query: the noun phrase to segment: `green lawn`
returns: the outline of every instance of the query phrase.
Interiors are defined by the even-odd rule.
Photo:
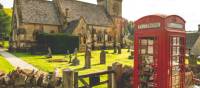
[[[67,63],[69,62],[58,62],[60,63],[52,62],[48,62],[48,59],[45,58],[45,56],[39,55],[32,55],[29,53],[13,53],[13,54],[36,67],[43,71],[50,72],[54,71],[55,68],[59,68],[61,73],[62,68],[63,69],[69,68],[79,72],[79,74],[85,74],[89,73],[96,72],[104,70],[107,70],[107,66],[111,66],[113,64],[111,63],[117,62],[121,63],[125,65],[133,66],[133,59],[128,59],[129,54],[130,56],[130,51],[128,54],[127,49],[123,49],[122,52],[122,54],[112,54],[113,50],[107,50],[107,55],[106,64],[104,65],[100,65],[99,62],[100,55],[100,51],[92,51],[91,67],[93,68],[89,69],[83,69],[84,65],[84,53],[78,53],[78,58],[80,61],[80,65],[78,66],[69,66],[71,65]],[[64,57],[63,53],[61,56],[61,54],[59,55],[53,55],[53,58],[51,59],[63,59]],[[95,88],[107,88],[106,85],[100,85],[102,86],[98,86]],[[101,77],[101,81],[107,79],[107,77],[106,75]],[[69,58],[66,58],[64,59],[69,60]]]
[[[80,65],[78,66],[69,66],[71,65],[67,63],[69,62],[48,62],[48,59],[41,55],[32,55],[29,53],[22,53],[16,52],[18,53],[13,53],[13,54],[27,62],[33,65],[43,71],[50,72],[51,72],[56,68],[64,69],[67,68],[73,69],[80,72],[82,74],[84,74],[90,72],[94,72],[107,69],[107,66],[112,65],[112,63],[117,62],[119,62],[125,65],[133,66],[133,61],[132,59],[128,59],[129,54],[126,49],[123,49],[122,52],[122,54],[112,54],[113,50],[107,50],[107,57],[106,62],[108,63],[104,65],[100,65],[99,62],[100,55],[99,57],[100,51],[92,51],[92,56],[91,63],[92,68],[87,70],[82,70],[82,68],[84,65],[84,53],[78,53],[78,58],[80,61]],[[63,54],[58,54],[60,55],[53,55],[53,58],[51,59],[64,59],[69,60],[68,55],[67,58],[66,57],[65,59]]]
[[[7,73],[13,70],[14,68],[9,62],[4,59],[5,58],[0,55],[0,70],[1,70]]]

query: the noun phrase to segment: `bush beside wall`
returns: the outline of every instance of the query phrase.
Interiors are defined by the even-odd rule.
[[[41,33],[36,36],[37,43],[37,47],[41,49],[42,47],[45,48],[41,50],[47,50],[48,45],[50,48],[51,46],[52,53],[66,53],[68,49],[69,50],[71,54],[75,49],[76,47],[78,50],[79,46],[79,37],[77,36],[72,36],[67,34],[61,33],[53,34]]]

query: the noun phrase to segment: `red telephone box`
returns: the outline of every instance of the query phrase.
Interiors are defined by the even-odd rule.
[[[164,15],[150,15],[141,18],[135,22],[135,30],[134,51],[134,84],[133,88],[185,88],[184,86],[185,70],[184,72],[185,65],[184,61],[185,62],[184,58],[185,54],[185,44],[186,38],[185,27],[185,23],[184,19],[179,16],[175,15],[166,16]]]

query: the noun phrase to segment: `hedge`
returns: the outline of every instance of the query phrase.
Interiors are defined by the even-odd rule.
[[[72,36],[67,34],[61,33],[53,34],[41,33],[37,35],[36,37],[37,43],[37,45],[40,46],[39,48],[41,48],[41,46],[45,49],[42,50],[47,50],[48,45],[50,48],[51,46],[52,53],[66,53],[68,49],[69,50],[71,54],[75,49],[76,47],[78,50],[79,46],[79,37],[77,36]]]

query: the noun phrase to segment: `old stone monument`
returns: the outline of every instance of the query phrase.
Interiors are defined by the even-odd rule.
[[[48,53],[46,57],[47,58],[52,58],[52,54],[51,47],[48,47]]]
[[[105,64],[106,62],[106,54],[105,50],[102,49],[100,55],[100,64]]]
[[[127,52],[130,52],[130,45],[128,45],[128,48]]]
[[[72,56],[73,55],[69,54],[69,63],[72,63]]]
[[[77,56],[78,50],[76,47],[74,51],[74,56]]]
[[[118,50],[118,54],[121,54],[121,48],[120,44],[117,48]]]
[[[85,68],[87,69],[91,67],[91,53],[90,49],[87,48],[87,49],[85,53]]]
[[[65,54],[65,58],[67,58],[67,55],[71,54],[70,53],[68,49],[67,52]]]
[[[72,66],[76,66],[80,64],[80,60],[75,56],[74,55],[72,62]]]

